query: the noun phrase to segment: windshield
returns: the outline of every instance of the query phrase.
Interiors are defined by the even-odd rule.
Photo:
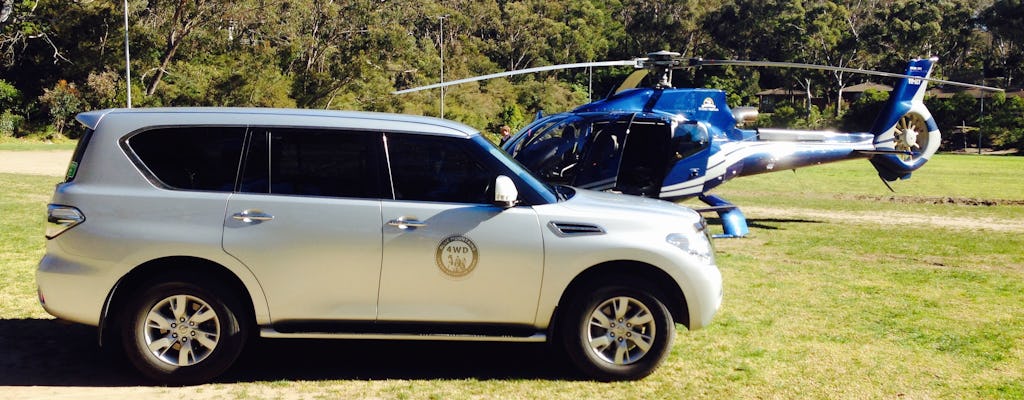
[[[567,116],[559,113],[531,123],[520,131],[513,135],[511,139],[502,146],[505,151],[516,158],[520,151],[528,142],[532,142],[537,136],[538,132],[544,132],[552,125],[559,122]]]
[[[539,124],[533,131],[532,136],[528,138],[515,155],[515,159],[546,182],[557,184],[571,184],[580,156],[589,134],[589,125],[586,120],[577,116],[571,116],[552,123]]]
[[[510,157],[509,155],[481,136],[476,136],[472,139],[477,142],[499,161],[503,164],[520,179],[535,190],[548,203],[553,203],[557,201],[561,198],[550,185],[545,184],[538,179],[519,163]]]

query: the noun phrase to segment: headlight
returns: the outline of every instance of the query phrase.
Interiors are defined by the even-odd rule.
[[[700,222],[696,223],[692,226],[692,230],[680,233],[671,233],[666,236],[666,242],[682,250],[687,253],[696,257],[706,264],[714,264],[714,249],[706,228],[706,224],[702,218]]]

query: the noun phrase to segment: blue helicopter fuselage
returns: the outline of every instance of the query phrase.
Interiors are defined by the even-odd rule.
[[[663,87],[628,89],[568,112],[537,119],[504,143],[502,148],[532,171],[551,183],[572,185],[587,189],[608,190],[675,201],[697,196],[721,216],[726,236],[744,236],[747,231],[745,218],[735,206],[707,192],[735,177],[787,170],[856,158],[868,158],[885,182],[906,179],[935,153],[941,140],[937,125],[922,101],[927,86],[922,78],[928,78],[936,59],[910,59],[906,74],[898,83],[869,133],[853,133],[765,128],[743,129],[742,124],[756,120],[756,110],[741,108],[730,110],[723,91],[715,89],[679,89]]]
[[[623,91],[607,98],[580,107],[568,113],[554,115],[535,121],[512,138],[504,148],[526,166],[549,181],[598,190],[612,190],[669,200],[680,200],[700,195],[735,177],[790,169],[868,156],[862,152],[874,149],[871,134],[849,134],[824,131],[804,131],[773,129],[748,130],[737,128],[737,118],[726,103],[725,92],[714,89],[670,89],[642,88]]]

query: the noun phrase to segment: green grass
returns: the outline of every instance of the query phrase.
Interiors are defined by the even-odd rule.
[[[715,241],[726,290],[723,308],[706,330],[679,333],[670,359],[653,375],[643,381],[613,384],[526,378],[496,379],[452,378],[335,379],[331,377],[203,385],[200,390],[215,397],[406,398],[726,398],[935,398],[1024,399],[1024,188],[1024,157],[938,156],[910,180],[896,183],[897,194],[888,193],[867,162],[851,162],[738,179],[715,192],[740,205],[760,209],[781,208],[807,212],[875,213],[985,221],[994,218],[1019,230],[1008,231],[928,224],[849,221],[808,217],[766,218],[747,212],[754,224],[749,238]],[[43,210],[56,178],[0,174],[0,294],[0,319],[46,318],[35,299],[33,269],[43,250]],[[929,200],[949,197],[959,199],[998,200],[992,204],[960,202],[946,203]],[[159,389],[164,396],[195,389]]]
[[[44,253],[44,226],[46,215],[46,205],[54,187],[59,178],[23,175],[0,174],[0,185],[3,189],[0,193],[0,319],[42,317],[47,315],[38,304],[35,294],[34,265]]]
[[[0,141],[0,151],[47,151],[68,150],[72,150],[75,148],[76,142],[67,140],[60,142],[52,143],[36,141],[18,140]]]

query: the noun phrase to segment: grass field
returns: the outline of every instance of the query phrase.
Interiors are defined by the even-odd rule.
[[[73,150],[77,142],[66,140],[55,143],[50,143],[34,141],[28,141],[12,139],[5,139],[7,140],[0,139],[0,151],[39,151],[62,150]]]
[[[98,356],[90,330],[54,324],[35,301],[34,265],[43,252],[43,213],[56,178],[0,173],[0,316],[0,391],[19,397],[46,397],[51,395],[222,398],[744,398],[1003,398],[1024,399],[1024,157],[939,156],[909,180],[895,184],[896,193],[889,193],[866,162],[849,162],[738,179],[715,192],[743,207],[752,225],[750,238],[715,241],[726,289],[723,308],[706,330],[679,333],[671,358],[653,376],[638,382],[606,384],[575,380],[539,345],[348,342],[267,342],[250,348],[241,363],[219,383],[190,388],[143,388],[123,366]]]

